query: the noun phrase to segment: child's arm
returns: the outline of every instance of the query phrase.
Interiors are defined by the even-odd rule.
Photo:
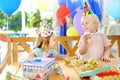
[[[110,50],[109,46],[106,46],[104,50],[104,52],[102,58],[103,61],[108,62],[110,61],[109,54],[110,54]]]
[[[92,38],[91,37],[91,35],[89,34],[84,34],[81,38],[81,39],[78,46],[79,52],[82,56],[83,53],[84,55],[87,50],[88,39]]]
[[[28,60],[32,59],[36,57],[34,53],[30,53],[27,58],[26,60]]]
[[[85,54],[87,48],[86,44],[82,44],[80,48],[79,46],[79,52],[81,55]]]
[[[102,60],[107,62],[110,61],[109,55],[110,53],[110,48],[111,42],[110,41],[105,34],[102,34],[103,39],[104,43],[104,50],[102,58]]]
[[[65,59],[67,56],[68,55],[63,55],[58,53],[57,56],[57,58],[61,59]]]

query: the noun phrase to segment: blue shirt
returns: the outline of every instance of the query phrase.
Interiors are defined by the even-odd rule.
[[[35,48],[35,50],[34,48],[32,52],[37,56],[35,57],[56,57],[57,56],[57,52],[53,49],[50,49],[48,52],[48,53],[44,51],[40,48]]]

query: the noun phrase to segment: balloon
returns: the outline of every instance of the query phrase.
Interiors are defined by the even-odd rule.
[[[60,26],[60,28],[59,35],[62,36],[66,36],[66,22],[65,24]],[[59,53],[62,54],[66,54],[67,53],[63,46],[60,44],[59,45]]]
[[[66,22],[65,24],[60,26],[60,28],[59,35],[62,36],[66,36]]]
[[[49,3],[49,1],[47,0],[37,0],[37,6],[40,11],[46,11],[48,7]]]
[[[107,13],[113,18],[117,19],[120,18],[120,0],[108,0],[108,2],[106,8]]]
[[[5,42],[9,41],[8,40],[6,35],[0,33],[0,40]]]
[[[66,0],[58,0],[59,5],[62,6],[66,6]]]
[[[65,6],[60,6],[57,11],[56,14],[57,17],[59,22],[61,23],[59,24],[63,24],[62,25],[66,23],[66,16],[69,16],[70,12],[68,8]]]
[[[73,27],[69,27],[67,30],[67,36],[79,36],[79,35],[75,28]]]
[[[1,9],[1,3],[0,5],[0,11]]]
[[[77,32],[81,35],[85,34],[84,33],[84,29],[82,28],[81,19],[81,18],[83,14],[83,10],[81,10],[77,12],[74,17],[73,22],[75,28]]]
[[[59,53],[62,54],[67,54],[67,52],[61,44],[59,44]]]
[[[96,14],[100,21],[102,17],[102,16],[100,8],[98,3],[97,0],[88,0],[88,1],[90,5],[90,7],[94,14]]]
[[[21,3],[21,0],[11,0],[13,1],[9,0],[0,0],[0,6],[2,11],[8,15],[11,15],[12,14],[17,10]]]
[[[66,5],[69,9],[71,14],[71,17],[74,18],[74,16],[76,13],[76,9],[79,8],[83,9],[83,0],[66,0]]]

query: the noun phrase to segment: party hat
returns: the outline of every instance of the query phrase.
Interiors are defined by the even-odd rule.
[[[45,25],[41,26],[40,31],[41,36],[46,37],[50,36],[52,34],[53,30],[53,28],[49,25],[43,24]]]
[[[84,6],[84,15],[86,16],[90,14],[93,14],[92,9],[91,11],[89,3],[85,1]]]

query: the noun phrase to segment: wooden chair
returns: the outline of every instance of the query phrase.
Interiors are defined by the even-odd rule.
[[[72,56],[74,56],[76,51],[78,47],[77,47],[80,37],[81,36],[60,36],[62,37],[57,37],[56,39],[57,41],[56,46],[57,44],[56,49],[58,52],[58,47],[60,43],[63,47],[64,47],[67,52],[68,53],[70,53],[67,55]],[[69,46],[68,41],[77,41],[73,46],[72,48]]]
[[[108,37],[111,41],[110,49],[111,48],[112,48],[116,41],[117,41],[117,48],[116,48],[119,59],[120,57],[120,35],[109,35]],[[113,58],[114,58],[113,53],[111,51],[110,57]]]
[[[62,45],[68,53],[70,57],[71,56],[77,55],[75,53],[77,49],[78,42],[80,38],[80,36],[63,36],[61,37],[57,37],[57,46],[56,50],[58,51],[58,48],[59,44],[63,44]],[[109,35],[108,37],[111,41],[110,49],[111,47],[112,49],[112,47],[115,42],[116,40],[117,42],[117,50],[116,48],[118,56],[120,57],[120,35]],[[73,45],[73,48],[71,48],[67,42],[69,41],[77,41],[76,44]],[[112,53],[111,52],[110,57],[114,58],[112,57],[114,57]]]
[[[14,74],[17,74],[21,68],[21,65],[18,61],[18,42],[22,48],[23,47],[24,50],[28,53],[32,52],[31,51],[30,47],[25,43],[28,42],[34,42],[35,41],[35,37],[27,37],[29,38],[21,37],[18,38],[14,37],[8,37],[8,44],[6,56],[4,58],[1,64],[0,65],[0,73],[4,75],[5,76],[4,74],[6,73],[6,70],[8,70]],[[13,78],[12,80],[14,80]]]

